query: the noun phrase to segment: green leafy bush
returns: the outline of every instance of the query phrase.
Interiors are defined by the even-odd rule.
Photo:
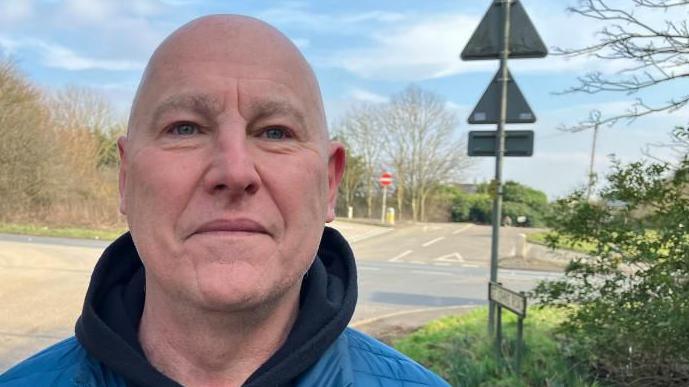
[[[545,193],[512,181],[507,181],[504,186],[503,209],[503,216],[508,216],[513,220],[512,224],[516,226],[516,219],[521,216],[525,216],[527,220],[524,226],[541,226],[545,224],[546,217],[549,211],[549,205]],[[493,194],[494,188],[491,184],[484,183],[477,186],[477,193],[471,194],[458,192],[453,200],[452,213],[452,220],[457,222],[466,221],[483,224],[490,224],[492,220]]]
[[[541,284],[534,294],[546,305],[565,307],[576,304],[576,311],[562,324],[561,331],[567,338],[566,343],[570,351],[588,354],[588,364],[599,376],[619,385],[656,386],[689,385],[689,251],[689,236],[686,229],[689,218],[689,162],[684,161],[677,170],[666,164],[637,162],[627,165],[616,164],[598,201],[588,202],[581,190],[555,203],[552,226],[554,231],[548,238],[550,246],[557,246],[564,237],[571,243],[581,243],[594,248],[591,257],[571,261],[563,280]]]

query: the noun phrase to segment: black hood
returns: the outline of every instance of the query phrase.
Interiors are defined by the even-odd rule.
[[[123,377],[131,386],[179,386],[179,384],[157,371],[147,360],[139,342],[137,332],[144,305],[145,271],[130,235],[126,233],[111,244],[104,252],[94,269],[86,296],[82,313],[76,325],[76,337],[89,354]],[[353,314],[357,297],[356,270],[353,256],[349,245],[337,231],[326,227],[323,234],[316,259],[304,278],[301,291],[300,308],[295,324],[281,348],[249,377],[244,386],[287,386],[292,384],[299,375],[312,366],[345,329]]]

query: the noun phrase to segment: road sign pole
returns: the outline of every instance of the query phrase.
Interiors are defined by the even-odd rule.
[[[510,21],[510,10],[511,0],[502,0],[503,24],[503,39],[501,44],[500,61],[500,67],[502,75],[501,79],[502,87],[500,99],[500,115],[497,127],[497,137],[495,175],[495,183],[496,191],[493,206],[492,229],[491,260],[490,281],[497,282],[498,272],[498,260],[499,236],[502,213],[503,188],[502,175],[505,140],[505,130],[504,128],[507,115],[507,106],[508,72],[507,63],[509,55]],[[492,301],[489,306],[489,331],[492,336],[495,325],[496,304]]]
[[[587,192],[587,201],[591,201],[590,200],[595,182],[594,166],[595,160],[596,143],[600,122],[595,122],[593,133],[593,140],[591,154],[589,172],[589,178]]]
[[[382,199],[382,204],[381,223],[384,224],[385,222],[386,202],[387,192],[387,185],[385,185],[383,186]]]

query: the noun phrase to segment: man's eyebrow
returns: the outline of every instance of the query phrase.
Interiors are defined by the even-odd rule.
[[[206,116],[211,116],[216,115],[220,112],[221,108],[219,101],[215,98],[211,96],[202,94],[190,94],[186,95],[175,95],[167,98],[160,103],[155,109],[152,115],[152,122],[156,124],[162,115],[170,111],[181,110],[188,110]]]
[[[269,101],[260,101],[252,103],[251,106],[252,118],[255,120],[266,118],[277,115],[286,115],[294,117],[302,128],[307,129],[307,124],[306,119],[303,113],[298,109],[289,103],[282,101],[267,100]]]

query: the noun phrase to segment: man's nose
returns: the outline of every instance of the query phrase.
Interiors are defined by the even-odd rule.
[[[211,165],[206,174],[204,184],[211,195],[226,193],[234,198],[247,194],[253,194],[260,188],[261,180],[256,167],[256,161],[252,154],[244,128],[220,128],[212,148]]]

